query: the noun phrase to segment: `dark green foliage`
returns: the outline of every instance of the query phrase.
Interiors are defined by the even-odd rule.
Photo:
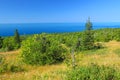
[[[78,38],[78,40],[76,44],[76,48],[78,51],[79,47],[81,47],[82,46],[81,42],[81,38]]]
[[[20,41],[20,37],[17,29],[15,32],[15,35],[11,37],[5,37],[2,42],[2,49],[3,47],[4,51],[8,51],[15,50],[19,48],[20,48],[20,43],[21,45]]]
[[[40,65],[51,64],[63,61],[65,57],[63,54],[65,50],[70,50],[71,47],[75,47],[73,48],[77,51],[84,50],[99,49],[103,48],[102,44],[99,42],[103,42],[113,40],[119,39],[118,34],[114,32],[118,31],[116,32],[120,31],[120,29],[106,29],[94,30],[90,30],[93,28],[90,27],[90,29],[87,29],[92,31],[78,32],[70,33],[54,34],[45,34],[45,33],[43,34],[31,36],[28,36],[31,38],[29,38],[24,41],[23,40],[22,47],[22,55],[23,61],[29,64],[38,64]],[[104,35],[106,36],[103,36]]]
[[[15,47],[18,48],[20,47],[20,38],[18,30],[16,28],[14,35],[14,41],[17,46]]]
[[[2,48],[3,44],[3,39],[0,35],[0,48]]]
[[[118,28],[113,29],[109,28],[104,29],[94,30],[94,37],[95,35],[94,40],[97,42],[107,42],[112,40],[116,40],[119,41],[120,40],[120,36],[119,32],[120,34],[120,29]]]
[[[46,36],[42,34],[40,35],[35,35],[31,38],[28,39],[22,43],[22,47],[21,56],[23,60],[25,63],[35,65],[33,64],[40,65],[50,64],[62,62],[65,58],[65,54],[64,54],[66,50],[59,42],[60,41],[53,39],[55,38],[51,38],[51,36]]]
[[[82,39],[82,47],[81,45],[82,49],[83,50],[90,50],[94,48],[94,41],[93,32],[91,31],[85,31]]]
[[[94,49],[100,49],[105,47],[100,43],[98,42],[94,44]]]
[[[119,74],[120,76],[120,72],[113,67],[99,66],[95,64],[91,64],[90,66],[77,67],[76,69],[69,71],[68,72],[67,77],[68,79],[66,80],[119,80],[120,79]]]
[[[19,72],[24,71],[24,69],[21,65],[17,65],[13,64],[3,63],[4,64],[0,65],[0,73],[11,72]]]
[[[74,47],[76,51],[77,50],[79,51],[83,50],[87,50],[94,49],[96,46],[97,45],[93,43],[100,42],[107,42],[112,40],[116,40],[119,41],[120,39],[120,30],[119,28],[115,29],[108,29],[110,28],[104,29],[92,30],[92,24],[89,19],[88,22],[86,24],[86,30],[83,32],[77,32],[69,33],[55,34],[57,33],[51,34],[47,34],[48,37],[47,38],[48,41],[49,37],[52,41],[51,37],[52,38],[59,42],[59,44],[64,44],[66,47],[71,48],[69,47]],[[0,36],[0,44],[2,48],[0,50],[3,50],[4,48],[4,51],[16,50],[17,49],[20,47],[20,44],[22,40],[23,41],[27,39],[27,37],[33,37],[33,35],[25,35],[21,36],[21,37],[20,39],[19,34],[17,30],[16,29],[14,37],[7,37],[1,38]],[[50,42],[45,40],[44,40],[46,37],[44,39],[44,35],[43,38],[43,45],[42,43],[43,47],[42,45],[43,52],[47,50],[44,49],[46,49],[44,43],[48,43],[45,45],[49,45]],[[20,40],[21,38],[21,41]]]
[[[89,18],[86,24],[86,31],[85,29],[82,39],[81,43],[82,41],[82,45],[80,46],[82,50],[90,50],[94,48],[94,35],[92,30],[91,32],[92,28],[92,22],[91,24],[90,20]]]
[[[14,38],[15,37],[6,37],[5,39],[4,37],[3,43],[3,47],[2,48],[6,50],[4,51],[9,51],[18,49],[19,48],[19,44],[17,43],[15,43]]]
[[[3,55],[0,54],[0,65],[3,64],[5,59]]]
[[[91,31],[92,29],[92,23],[90,22],[90,18],[88,18],[88,20],[86,24],[85,23],[86,31]]]
[[[108,29],[110,28],[104,29],[92,30],[92,25],[90,21],[89,21],[86,23],[87,24],[85,25],[89,27],[86,27],[86,31],[82,32],[65,33],[59,34],[61,33],[55,34],[57,33],[51,34],[47,34],[47,37],[44,38],[44,35],[43,38],[43,45],[42,43],[43,47],[42,45],[43,52],[47,50],[45,50],[46,48],[46,46],[44,45],[50,46],[49,45],[49,37],[50,39],[50,40],[54,41],[54,40],[59,42],[59,44],[63,44],[67,47],[69,48],[73,47],[76,49],[74,50],[82,51],[80,50],[85,50],[96,49],[96,42],[107,42],[112,40],[116,40],[119,41],[120,39],[120,30],[119,28],[115,29]],[[22,35],[20,39],[18,37],[17,40],[15,36],[13,37],[8,37],[0,38],[0,43],[1,41],[0,45],[2,45],[2,49],[1,47],[0,51],[6,51],[15,50],[19,48],[20,47],[20,43],[19,42],[21,38],[21,41],[23,41],[27,39],[29,37],[33,37],[33,35]],[[18,33],[17,29],[15,32],[15,33]],[[46,38],[48,39],[46,40],[44,40]],[[18,34],[14,34],[16,35]],[[44,44],[45,42],[45,45]],[[98,46],[97,47],[98,49]]]
[[[116,40],[119,41],[120,41],[120,30],[118,28],[115,33],[116,33]]]
[[[9,71],[14,72],[20,72],[25,70],[19,65],[15,65],[13,64],[8,67],[9,69]]]
[[[6,51],[10,51],[15,49],[17,45],[15,44],[14,39],[13,37],[6,37],[5,39],[4,37],[3,43],[3,47]]]

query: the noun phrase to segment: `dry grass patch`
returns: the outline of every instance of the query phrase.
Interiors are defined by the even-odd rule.
[[[0,80],[66,80],[65,78],[67,68],[66,64],[62,63],[62,64],[51,65],[41,66],[35,66],[27,65],[22,63],[21,65],[26,69],[26,71],[14,73],[10,72],[2,74],[0,74]],[[119,50],[120,48],[120,42],[115,41],[111,41],[107,43],[104,43],[105,47],[105,48],[99,50],[91,51],[80,52],[78,55],[76,52],[76,63],[80,66],[88,65],[92,63],[94,63],[100,65],[112,66],[119,67],[120,69],[120,55],[118,55],[119,51],[116,52],[115,50]],[[17,57],[19,54],[19,49],[18,51],[4,52],[6,53],[1,52],[0,54],[4,55],[6,59],[9,63],[16,63],[14,64],[18,63],[18,59]]]

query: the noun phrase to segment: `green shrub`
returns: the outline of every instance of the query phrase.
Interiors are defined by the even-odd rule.
[[[5,49],[7,51],[15,50],[18,49],[19,45],[20,44],[16,44],[14,40],[14,37],[6,37],[5,39],[4,37],[3,44],[3,49]]]
[[[5,59],[3,55],[0,54],[0,65],[3,64]]]
[[[23,40],[21,51],[21,55],[22,59],[25,63],[34,65],[35,64],[41,65],[50,64],[61,62],[65,59],[65,54],[64,54],[66,50],[67,49],[64,49],[60,43],[58,42],[60,41],[54,40],[55,39],[49,37],[49,38],[46,37],[42,35],[34,35],[33,37],[28,39],[24,41]]]
[[[0,48],[2,48],[3,44],[3,39],[0,35]]]
[[[4,37],[4,39],[1,39],[1,36],[0,39],[0,48],[3,48],[4,51],[8,51],[15,50],[19,48],[20,48],[21,44],[20,45],[20,41],[21,43],[18,31],[16,29],[15,34],[15,35],[11,37]]]
[[[94,44],[94,49],[99,49],[104,48],[103,44],[98,42]]]
[[[17,63],[18,64],[11,63],[7,63],[7,61],[6,61],[4,56],[2,55],[0,55],[0,73],[11,72],[20,72],[25,70],[22,66],[21,64]]]
[[[0,73],[3,73],[8,71],[8,67],[7,69],[8,64],[4,64],[0,65]]]
[[[51,71],[42,75],[41,74],[37,75],[33,75],[33,76],[32,80],[66,80],[66,71],[60,70],[54,70],[56,71]]]
[[[12,64],[11,66],[10,64],[9,71],[14,72],[20,72],[25,70],[19,65],[16,65]]]
[[[19,72],[24,71],[24,69],[21,65],[17,65],[13,64],[4,63],[0,65],[0,73],[11,72]]]
[[[69,71],[68,72],[67,76],[67,80],[119,80],[119,78],[120,72],[114,68],[102,66],[98,66],[98,65],[93,64],[89,66],[87,66],[77,67],[76,69]],[[117,74],[119,75],[116,75]]]

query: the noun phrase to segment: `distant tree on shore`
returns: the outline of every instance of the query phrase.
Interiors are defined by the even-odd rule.
[[[14,34],[15,35],[10,37],[9,35],[9,37],[5,37],[2,44],[2,49],[3,47],[4,51],[8,51],[15,50],[19,48],[20,48],[21,44],[20,46],[21,42],[20,37],[18,30],[16,29]]]
[[[20,46],[20,36],[18,30],[16,28],[14,35],[14,39],[16,46],[17,44],[16,48],[19,48]]]
[[[83,49],[88,50],[95,48],[94,47],[94,36],[92,30],[91,32],[92,28],[92,24],[90,20],[90,19],[89,17],[85,25],[86,29],[84,33],[83,40]]]
[[[2,48],[3,43],[3,39],[0,35],[0,48]]]

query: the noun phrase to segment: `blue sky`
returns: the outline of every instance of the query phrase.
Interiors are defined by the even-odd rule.
[[[120,0],[0,0],[0,23],[36,23],[51,22],[55,22],[59,23],[64,22],[85,22],[90,15],[92,23],[93,22],[120,22]]]

